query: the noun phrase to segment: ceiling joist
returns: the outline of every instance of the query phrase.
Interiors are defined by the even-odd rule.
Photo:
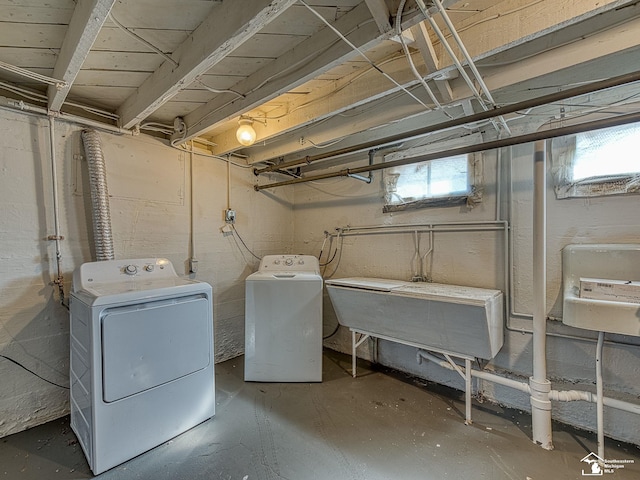
[[[106,20],[115,0],[88,0],[77,4],[74,11],[53,70],[53,77],[62,79],[66,84],[61,87],[50,85],[47,92],[49,110],[58,112],[62,106],[72,86],[102,27]]]
[[[312,36],[247,78],[237,83],[232,89],[238,92],[245,93],[245,97],[230,101],[229,96],[218,96],[184,118],[187,128],[187,135],[174,135],[173,141],[183,142],[198,136],[214,125],[242,114],[286,92],[351,59],[360,57],[358,52],[354,51],[347,43],[340,39],[332,29],[325,27],[316,34]],[[371,13],[363,2],[332,24],[338,31],[343,32],[352,44],[363,50],[371,48],[388,38],[391,33],[381,35],[375,23],[371,21]],[[408,16],[404,25],[410,26],[420,19],[416,16]]]
[[[326,27],[254,73],[236,84],[230,89],[244,94],[244,97],[231,101],[228,95],[218,95],[205,105],[184,117],[187,128],[187,136],[176,135],[173,140],[186,141],[201,134],[212,126],[246,112],[294,88],[336,65],[355,55],[352,49],[339,39],[333,31]],[[347,33],[350,40],[360,46],[365,45],[378,37],[379,33],[374,23],[365,23],[372,18],[365,4],[361,4],[337,20],[334,25],[338,30]]]
[[[212,12],[190,36],[175,50],[171,56],[177,65],[167,59],[121,106],[118,112],[121,119],[121,127],[130,128],[140,123],[198,77],[203,74],[252,37],[292,5],[297,0],[234,0],[233,7],[222,9],[216,6]]]

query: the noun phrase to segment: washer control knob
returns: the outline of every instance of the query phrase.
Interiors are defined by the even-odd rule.
[[[144,269],[148,272],[153,272],[154,270],[154,266],[153,264],[149,264],[144,267]]]
[[[299,260],[298,263],[300,265],[304,265],[304,260]]]
[[[135,275],[137,272],[137,267],[134,265],[128,265],[124,267],[124,269],[125,273],[129,275]]]
[[[292,266],[293,264],[293,260],[292,258],[288,258],[285,260],[285,264],[288,266]]]

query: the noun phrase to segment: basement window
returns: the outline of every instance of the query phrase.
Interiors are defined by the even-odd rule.
[[[385,203],[383,212],[391,212],[416,208],[464,205],[473,206],[481,201],[481,154],[470,154],[447,157],[398,167],[389,168],[384,171],[384,195]]]
[[[632,124],[572,135],[552,140],[552,166],[557,198],[571,198],[640,193],[640,163],[637,158],[640,147],[640,124]]]

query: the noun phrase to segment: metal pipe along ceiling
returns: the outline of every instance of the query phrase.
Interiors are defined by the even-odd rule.
[[[253,170],[256,175],[296,166],[309,164],[319,160],[376,148],[381,148],[385,146],[443,130],[489,119],[499,116],[548,104],[626,84],[640,81],[640,71],[634,72],[587,84],[524,101],[480,112],[475,114],[412,130],[404,133],[382,138],[337,150],[268,166]]]
[[[452,149],[442,152],[433,153],[411,158],[397,160],[369,166],[349,168],[334,172],[262,185],[255,185],[254,190],[258,191],[266,189],[324,179],[357,174],[432,160],[449,156],[453,156],[473,153],[543,140],[592,130],[596,130],[640,121],[640,112],[568,126],[511,137]]]

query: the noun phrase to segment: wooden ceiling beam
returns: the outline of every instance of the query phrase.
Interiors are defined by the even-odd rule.
[[[64,81],[65,85],[61,87],[54,85],[50,85],[47,92],[48,100],[48,107],[50,111],[59,112],[73,84],[100,31],[107,18],[115,0],[86,0],[78,3],[75,8],[53,70],[53,77]]]
[[[228,8],[214,6],[212,12],[172,54],[173,62],[167,60],[122,104],[118,111],[122,128],[130,128],[140,123],[198,77],[203,74],[256,34],[293,4],[297,0],[234,0]]]
[[[213,126],[243,114],[349,60],[359,57],[359,53],[353,50],[347,43],[340,39],[331,28],[326,27],[245,79],[233,86],[232,90],[245,94],[245,98],[230,99],[228,95],[219,95],[206,104],[184,117],[187,129],[187,135],[177,134],[171,139],[179,143],[187,141],[201,134]],[[332,24],[339,31],[345,33],[350,42],[363,51],[371,48],[389,37],[393,32],[381,35],[375,22],[371,22],[371,14],[365,3],[361,3]],[[420,20],[415,14],[407,17],[404,23],[408,27]]]

